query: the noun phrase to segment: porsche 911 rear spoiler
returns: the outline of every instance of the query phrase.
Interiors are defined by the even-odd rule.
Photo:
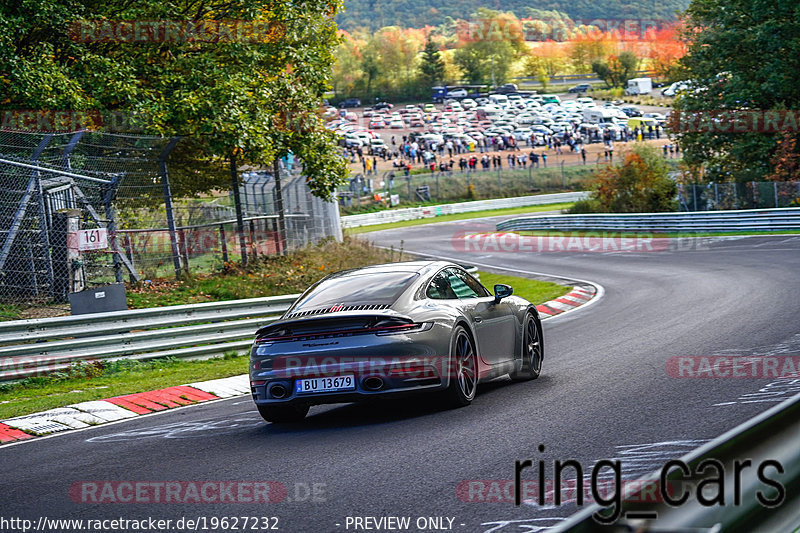
[[[348,336],[362,334],[385,334],[412,330],[421,326],[410,318],[389,310],[381,312],[364,313],[355,311],[349,312],[332,313],[324,316],[318,315],[281,321],[264,326],[256,332],[256,342],[272,342]]]

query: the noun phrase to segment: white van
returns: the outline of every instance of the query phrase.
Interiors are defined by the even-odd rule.
[[[615,123],[614,119],[617,118],[617,114],[615,110],[603,108],[589,107],[591,108],[584,108],[582,113],[584,122],[594,124],[611,123]]]
[[[633,78],[628,80],[628,84],[625,92],[629,95],[636,95],[649,94],[652,90],[652,78]]]
[[[491,104],[495,105],[499,107],[504,108],[509,106],[509,101],[507,95],[497,94],[493,94],[488,97]]]

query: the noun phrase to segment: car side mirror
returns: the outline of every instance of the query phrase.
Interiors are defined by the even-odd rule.
[[[500,300],[513,294],[513,287],[503,284],[494,284],[494,302],[495,304],[500,302]]]

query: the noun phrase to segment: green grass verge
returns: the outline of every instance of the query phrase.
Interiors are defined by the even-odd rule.
[[[20,416],[75,403],[164,388],[194,382],[228,377],[247,373],[247,357],[229,354],[224,357],[200,361],[189,361],[169,358],[146,361],[102,361],[72,366],[71,371],[30,378],[14,383],[0,385],[0,420]],[[571,288],[553,283],[485,272],[479,272],[480,281],[491,290],[496,282],[512,286],[515,294],[535,303],[540,303],[566,294]]]
[[[454,221],[493,216],[520,214],[567,209],[573,205],[572,203],[557,203],[551,204],[500,209],[485,210],[467,213],[453,214],[431,218],[427,218],[381,224],[368,226],[363,226],[345,229],[346,234],[357,234],[396,228],[421,225],[425,224]]]
[[[569,292],[573,288],[555,283],[525,278],[479,271],[480,282],[492,292],[494,284],[505,284],[510,286],[514,289],[513,294],[526,299],[535,304],[539,304],[560,297]]]
[[[179,281],[172,279],[153,280],[149,283],[141,283],[127,287],[128,308],[144,308],[281,295],[299,293],[329,273],[352,268],[404,259],[399,253],[378,248],[360,239],[346,237],[342,243],[329,241],[297,251],[285,256],[261,256],[244,269],[233,263],[224,264],[221,269],[213,273],[199,273]]]
[[[0,385],[0,420],[85,401],[95,400],[158,389],[189,383],[233,376],[247,373],[248,357],[229,354],[225,357],[200,361],[191,361],[168,359],[160,359],[149,361],[129,361],[125,360],[76,365],[69,371],[31,378],[15,383]]]

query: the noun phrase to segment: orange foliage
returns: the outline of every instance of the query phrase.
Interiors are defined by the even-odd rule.
[[[645,40],[648,46],[647,57],[650,59],[651,65],[657,76],[668,77],[671,71],[679,60],[686,54],[686,48],[685,43],[678,38],[680,31],[676,25],[671,25],[660,29],[648,31],[645,36]]]

